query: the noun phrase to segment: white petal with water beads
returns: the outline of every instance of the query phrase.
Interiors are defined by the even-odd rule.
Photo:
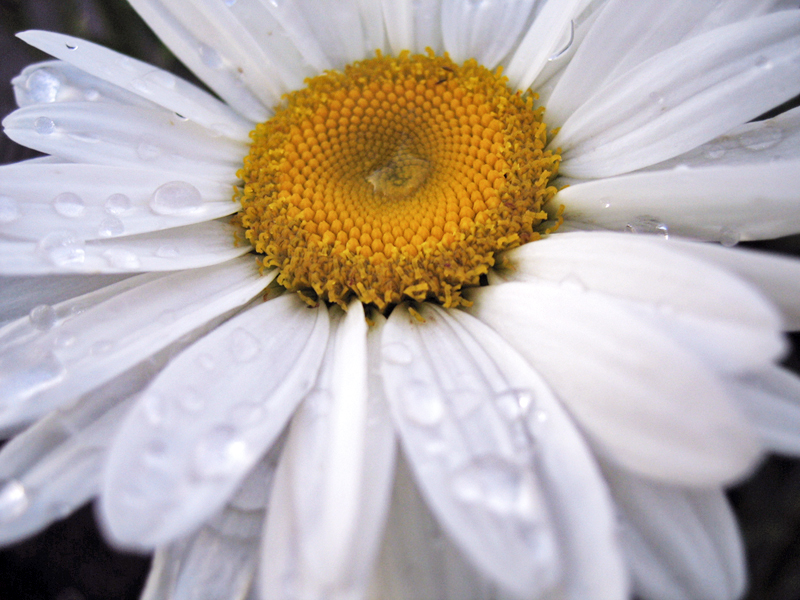
[[[694,37],[659,54],[610,82],[568,117],[550,145],[563,149],[559,173],[574,178],[595,178],[612,176],[648,166],[690,150],[761,114],[796,95],[800,88],[800,12],[792,11],[778,13],[722,27]]]
[[[574,182],[559,192],[547,208],[565,205],[564,220],[583,222],[606,229],[663,232],[696,239],[721,241],[726,243],[776,237],[793,234],[800,229],[800,208],[797,202],[797,190],[800,186],[800,159],[761,164],[709,166],[701,168],[676,168],[669,171],[645,171],[587,182]]]
[[[743,547],[734,516],[721,489],[689,489],[658,484],[609,467],[605,472],[621,516],[621,539],[627,558],[637,596],[662,600],[730,600],[741,597],[746,583],[745,561]]]
[[[648,323],[610,297],[573,286],[533,281],[524,283],[515,282],[481,288],[469,296],[476,302],[470,312],[491,326],[545,378],[602,454],[620,465],[657,480],[684,485],[717,485],[735,480],[748,472],[760,455],[760,448],[749,425],[730,399],[718,376],[666,333]]]
[[[244,142],[248,142],[248,134],[252,125],[214,97],[190,83],[168,72],[85,40],[57,33],[33,30],[17,34],[21,39],[39,49],[76,67],[86,73],[143,99],[148,103],[153,103],[190,120],[221,135]],[[72,75],[68,69],[63,69],[70,77],[66,80],[75,87],[83,88],[84,100],[96,100],[105,95],[107,86],[98,87],[91,78],[85,79]],[[59,93],[63,93],[63,83],[56,83],[39,75],[41,83],[34,80],[38,90],[45,91],[59,100]],[[107,90],[115,95],[114,90]]]
[[[302,597],[363,598],[369,583],[388,505],[394,464],[394,434],[382,394],[369,394],[368,335],[376,343],[380,330],[368,333],[361,302],[353,301],[345,315],[333,308],[331,335],[321,370],[314,388],[303,401],[293,420],[278,472],[261,550],[260,586],[263,597],[297,596]]]
[[[507,591],[523,596],[544,592],[556,584],[562,572],[556,533],[531,461],[532,446],[525,421],[503,413],[492,398],[513,388],[474,340],[463,341],[464,332],[446,314],[424,306],[425,324],[419,324],[403,305],[394,310],[384,330],[382,344],[382,370],[386,392],[403,447],[423,495],[443,528],[481,572]]]
[[[110,380],[187,334],[220,316],[245,304],[265,288],[272,278],[260,276],[252,258],[241,258],[222,265],[180,272],[157,278],[147,275],[141,280],[127,280],[117,284],[123,291],[64,319],[32,324],[35,332],[28,331],[24,337],[15,337],[0,350],[0,426],[28,422],[54,408],[67,403]],[[11,323],[3,331],[19,332],[18,325]]]
[[[298,403],[311,389],[325,349],[329,326],[326,307],[310,309],[295,295],[286,295],[246,310],[202,338],[176,358],[147,389],[126,420],[111,449],[102,488],[101,514],[109,535],[119,543],[129,547],[152,548],[188,533],[221,508],[248,472],[279,435]]]

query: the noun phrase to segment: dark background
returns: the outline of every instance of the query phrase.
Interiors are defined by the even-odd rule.
[[[149,557],[118,553],[105,545],[94,524],[92,506],[87,506],[65,520],[56,523],[38,536],[17,545],[0,550],[0,600],[136,600],[149,567]],[[48,29],[86,38],[169,70],[190,80],[195,80],[157,39],[124,0],[0,0],[0,118],[16,108],[9,80],[28,64],[50,58],[14,38],[14,32],[30,29]],[[771,456],[749,480],[732,490],[729,495],[738,516],[746,543],[750,570],[750,591],[746,600],[800,600],[800,461]],[[749,245],[800,257],[800,235]],[[35,153],[19,146],[0,135],[0,164],[32,157]],[[800,372],[800,334],[792,336],[793,352],[785,363],[796,372]]]

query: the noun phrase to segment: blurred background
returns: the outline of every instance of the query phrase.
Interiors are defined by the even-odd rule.
[[[137,600],[151,561],[149,557],[116,552],[105,545],[94,523],[92,506],[86,506],[68,518],[56,523],[36,537],[17,545],[0,549],[0,600]],[[47,29],[82,37],[159,66],[192,81],[197,81],[165,48],[124,0],[0,0],[0,118],[16,109],[10,80],[28,64],[50,58],[13,37],[16,32],[28,29]],[[750,589],[746,600],[800,600],[800,461],[771,456],[750,479],[730,491],[729,497],[739,518],[747,549],[750,573]],[[774,252],[800,257],[800,235],[747,245]],[[35,156],[35,152],[19,146],[0,135],[0,164],[14,162]],[[800,334],[791,336],[793,351],[786,361],[788,367],[800,373]],[[771,116],[800,102],[796,100],[765,116]]]

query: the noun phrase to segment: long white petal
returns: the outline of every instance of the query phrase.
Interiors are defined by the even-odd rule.
[[[559,173],[573,178],[599,178],[625,173],[660,162],[702,144],[751,119],[796,95],[800,90],[800,11],[778,13],[722,27],[692,38],[657,55],[607,84],[569,117],[551,143],[564,151]]]
[[[576,288],[544,282],[512,283],[479,288],[471,297],[476,303],[471,312],[498,332],[542,374],[594,442],[598,452],[629,469],[661,481],[691,485],[712,485],[731,481],[747,473],[761,453],[751,428],[728,396],[716,375],[667,335],[606,296]]]
[[[221,507],[262,454],[272,445],[302,397],[312,388],[328,334],[328,316],[324,306],[309,310],[296,295],[286,295],[246,310],[208,334],[177,357],[148,388],[128,416],[110,450],[102,487],[101,516],[111,538],[128,547],[147,548],[166,543],[191,531]]]
[[[252,125],[214,97],[179,77],[145,63],[84,40],[57,33],[42,31],[27,31],[17,34],[21,39],[37,48],[74,66],[93,77],[87,79],[64,68],[57,68],[55,72],[44,73],[33,71],[27,74],[24,84],[29,92],[28,98],[43,101],[61,100],[67,91],[78,91],[83,93],[72,100],[99,100],[104,96],[121,99],[119,92],[108,86],[99,86],[92,79],[96,78],[128,91],[132,95],[176,113],[210,130],[243,142],[248,142],[248,133]],[[37,92],[32,98],[30,90]]]
[[[298,595],[308,597],[363,598],[370,580],[388,506],[394,460],[394,434],[380,390],[376,396],[368,392],[368,334],[362,305],[356,300],[349,307],[346,316],[334,313],[331,334],[325,359],[314,390],[304,400],[293,420],[288,440],[282,457],[261,551],[260,586],[263,597],[280,597],[288,588]],[[375,355],[378,330],[370,333]]]
[[[679,168],[668,171],[641,172],[571,185],[560,191],[552,201],[552,206],[565,205],[564,219],[589,223],[609,229],[662,230],[684,237],[718,241],[734,237],[742,241],[784,236],[800,231],[800,209],[797,202],[797,190],[800,185],[800,159],[772,163],[698,168]]]
[[[642,597],[663,600],[736,600],[744,591],[746,575],[743,546],[733,514],[722,491],[718,489],[694,490],[657,484],[631,475],[621,470],[608,467],[606,475],[622,517],[621,540],[626,552],[634,583],[634,591]]]
[[[260,276],[252,259],[244,258],[218,266],[181,272],[155,279],[149,276],[143,282],[125,280],[116,286],[136,285],[62,321],[52,318],[33,325],[36,330],[32,336],[18,337],[0,350],[0,427],[27,422],[92,390],[156,353],[174,341],[220,316],[245,304],[265,288],[272,278]],[[17,331],[15,323],[5,327]]]

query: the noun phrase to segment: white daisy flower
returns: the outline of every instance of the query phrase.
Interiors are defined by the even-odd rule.
[[[168,47],[222,100],[166,72],[74,37],[36,30],[19,36],[57,60],[31,65],[13,83],[20,108],[2,122],[10,139],[50,156],[0,168],[0,259],[6,324],[0,331],[0,430],[11,439],[0,452],[0,541],[19,541],[95,497],[108,538],[122,547],[156,552],[143,598],[406,598],[735,599],[745,590],[744,552],[723,488],[747,475],[765,451],[800,452],[800,381],[777,365],[786,348],[782,332],[800,325],[800,262],[725,245],[800,232],[800,108],[759,123],[751,120],[800,93],[800,11],[781,1],[522,0],[503,3],[455,1],[130,0]]]

